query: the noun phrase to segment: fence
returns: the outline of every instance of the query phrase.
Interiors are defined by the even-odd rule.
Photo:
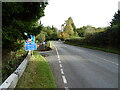
[[[12,89],[15,88],[19,79],[23,73],[27,65],[29,59],[30,59],[31,54],[30,50],[27,56],[23,61],[13,73],[4,81],[0,87],[0,90],[6,90],[10,88]]]

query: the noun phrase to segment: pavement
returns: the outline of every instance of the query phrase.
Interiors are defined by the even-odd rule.
[[[50,65],[52,69],[53,73],[55,77],[55,80],[57,84],[58,88],[96,88],[118,88],[118,65],[119,67],[118,60],[118,56],[120,55],[105,52],[101,51],[84,48],[75,46],[68,45],[61,42],[54,41],[53,43],[55,47],[53,50],[44,52],[39,52],[46,58]]]

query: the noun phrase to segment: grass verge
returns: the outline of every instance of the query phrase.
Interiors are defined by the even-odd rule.
[[[119,54],[120,56],[120,51],[118,50],[113,49],[109,48],[104,48],[91,46],[85,45],[80,45],[73,43],[67,42],[63,42],[63,43],[75,46],[87,48],[97,50],[99,50],[112,53],[117,54]]]
[[[42,57],[38,52],[34,52],[33,55],[28,63],[28,64],[23,74],[18,82],[17,87],[16,85],[16,89],[19,88],[57,88],[56,85],[53,74],[50,68],[48,63],[46,62],[45,58]]]
[[[50,45],[49,46],[52,50],[54,48],[54,44],[53,46],[52,41],[49,41]]]

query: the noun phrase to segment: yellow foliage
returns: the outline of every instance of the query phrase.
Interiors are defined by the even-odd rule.
[[[64,39],[69,37],[69,35],[67,33],[63,32],[61,32],[61,38],[63,38]]]

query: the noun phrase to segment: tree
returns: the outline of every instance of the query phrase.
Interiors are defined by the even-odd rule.
[[[66,36],[70,36],[74,35],[73,27],[72,26],[73,22],[71,18],[68,18],[68,20],[66,20],[66,26],[64,28],[64,33],[69,34]]]
[[[72,26],[69,24],[67,24],[64,29],[64,32],[68,34],[70,36],[72,36],[74,33]]]
[[[53,27],[55,26],[49,27],[51,26],[44,27],[44,25],[38,36],[42,33],[43,34],[45,35],[45,41],[50,40],[54,40],[58,39],[58,35],[57,30],[58,32],[57,28]]]
[[[61,32],[58,37],[64,40],[70,36],[66,33],[64,32],[63,32]]]
[[[115,47],[120,50],[119,45],[120,47],[120,40],[119,42],[120,37],[119,33],[120,35],[120,10],[118,10],[117,13],[115,13],[114,17],[110,23],[111,23],[110,28],[107,29],[106,33],[108,33],[108,39],[107,37],[108,41],[108,45],[109,43],[110,45]]]
[[[45,41],[46,40],[44,32],[41,32],[40,34],[36,36],[36,41],[37,39],[39,43],[41,43]]]
[[[26,32],[30,34],[34,34],[36,35],[41,31],[39,31],[40,29],[34,27],[34,26],[38,19],[42,17],[43,15],[44,17],[44,10],[46,6],[46,3],[40,2],[41,3],[37,2],[3,2],[2,5],[2,32],[3,30],[2,35],[3,36],[2,45],[4,50],[7,46],[7,49],[12,50],[16,50],[18,46],[19,47],[23,47],[21,46],[23,45],[19,46],[20,44],[18,43],[19,39],[20,41],[23,40],[24,34],[24,32]],[[38,28],[42,28],[41,26]],[[35,33],[36,32],[38,33]]]
[[[85,33],[85,31],[83,27],[79,28],[76,29],[76,30],[78,34],[80,37],[84,37]]]
[[[68,20],[71,25],[72,25],[74,33],[75,31],[76,33],[76,27],[71,16],[70,18],[69,16]]]
[[[117,13],[115,13],[114,17],[110,23],[111,23],[111,26],[118,25],[120,25],[120,10],[118,10]]]

